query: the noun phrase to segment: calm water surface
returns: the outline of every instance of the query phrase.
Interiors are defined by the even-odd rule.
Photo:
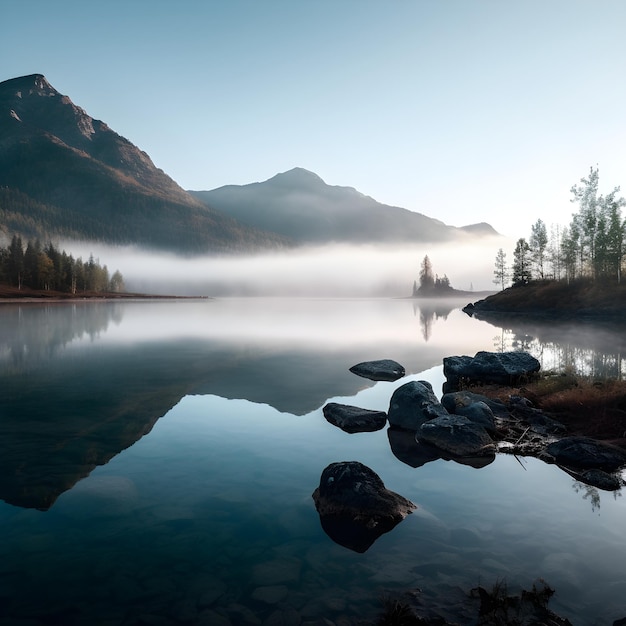
[[[387,431],[349,435],[329,424],[322,416],[322,405],[331,400],[386,411],[393,389],[410,380],[427,380],[441,390],[443,356],[514,347],[528,348],[548,364],[574,357],[585,366],[602,362],[620,370],[620,339],[606,331],[556,328],[507,330],[467,317],[451,304],[421,306],[407,300],[234,300],[0,306],[0,581],[0,622],[8,624],[303,624],[323,617],[341,624],[375,617],[383,595],[413,589],[424,604],[443,607],[463,590],[504,580],[513,591],[543,577],[557,592],[550,606],[577,625],[609,623],[626,615],[626,510],[621,493],[602,492],[582,485],[556,467],[503,455],[481,470],[441,459],[416,468],[401,461],[390,445]],[[380,475],[387,487],[414,501],[419,509],[361,554],[340,546],[323,531],[311,495],[329,462],[358,459]],[[394,383],[372,383],[347,371],[355,362],[390,357],[404,364],[408,376]]]

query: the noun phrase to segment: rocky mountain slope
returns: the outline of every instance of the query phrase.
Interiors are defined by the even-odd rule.
[[[111,129],[103,122],[92,118],[66,96],[61,94],[40,73],[4,81],[0,85],[0,225],[8,232],[16,231],[31,236],[63,236],[121,244],[132,244],[187,253],[238,251],[286,246],[287,242],[274,234],[258,232],[206,206],[186,192],[161,170],[155,167],[148,155]]]

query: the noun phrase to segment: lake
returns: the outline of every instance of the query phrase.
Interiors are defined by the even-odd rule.
[[[473,587],[505,581],[512,593],[543,577],[556,591],[550,607],[576,625],[608,624],[626,615],[626,507],[621,492],[603,492],[579,483],[557,467],[532,459],[501,455],[481,469],[439,459],[416,468],[406,463],[386,430],[349,435],[325,421],[321,408],[330,401],[387,411],[393,389],[411,380],[428,380],[440,396],[443,357],[499,349],[529,349],[548,368],[570,364],[589,374],[622,375],[623,333],[574,325],[527,325],[508,330],[466,316],[455,302],[417,303],[411,300],[252,299],[0,304],[0,529],[1,624],[126,625],[191,624],[312,624],[324,618],[338,625],[373,619],[381,610],[381,598],[410,590],[420,603],[445,613]],[[311,495],[328,463],[356,459],[374,470],[390,489],[413,501],[418,509],[362,553],[345,548],[324,532]],[[373,382],[348,372],[359,361],[392,358],[404,365],[408,375],[396,382]]]

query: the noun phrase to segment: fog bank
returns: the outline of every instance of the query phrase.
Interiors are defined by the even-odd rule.
[[[133,247],[115,248],[88,243],[65,243],[64,249],[86,259],[91,254],[112,272],[118,270],[122,273],[128,291],[178,295],[239,296],[401,297],[410,295],[414,280],[419,281],[420,265],[425,255],[429,256],[435,274],[448,277],[454,289],[471,291],[494,290],[493,277],[494,260],[499,247],[506,249],[509,243],[495,237],[476,244],[460,243],[382,246],[341,244],[301,248],[287,252],[245,256],[200,257],[186,258],[168,254],[149,252]]]

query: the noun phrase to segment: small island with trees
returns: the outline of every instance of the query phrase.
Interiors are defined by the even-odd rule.
[[[468,291],[460,290],[453,288],[447,275],[440,276],[434,273],[432,264],[428,255],[425,255],[420,265],[419,280],[419,287],[417,280],[414,280],[411,298],[443,298],[473,296],[478,294],[472,290]],[[485,295],[493,292],[478,292],[479,295]]]

